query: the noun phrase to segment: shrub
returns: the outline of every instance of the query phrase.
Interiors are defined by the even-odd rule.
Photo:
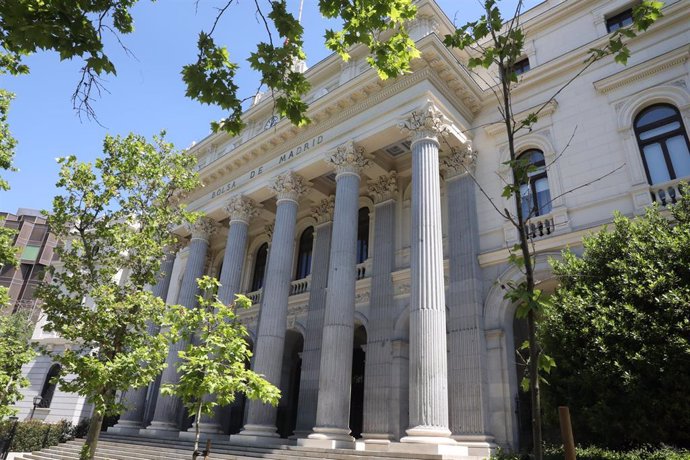
[[[576,456],[578,460],[690,460],[690,451],[682,449],[676,449],[666,446],[661,446],[656,448],[649,446],[633,450],[625,451],[610,450],[602,447],[594,446],[583,447],[579,446],[576,449]],[[564,452],[562,446],[546,446],[544,450],[544,460],[562,460],[564,457]],[[499,450],[492,458],[498,460],[527,460],[531,458],[529,455],[522,453],[512,453]]]
[[[40,450],[40,449],[73,439],[73,434],[74,428],[71,422],[65,420],[55,423],[44,423],[38,420],[18,422],[16,433],[10,447],[10,451],[17,452],[28,452]],[[13,423],[8,421],[0,423],[0,439],[5,440],[9,435],[11,431]]]

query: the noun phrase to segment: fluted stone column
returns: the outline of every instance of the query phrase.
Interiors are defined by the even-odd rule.
[[[143,426],[146,407],[146,401],[148,386],[144,386],[133,390],[127,391],[124,396],[124,404],[127,409],[120,417],[116,425],[108,429],[108,432],[118,434],[136,435]],[[172,276],[172,272],[177,252],[180,248],[177,246],[167,251],[164,259],[161,264],[158,282],[152,287],[152,294],[164,300],[165,301]],[[150,323],[147,331],[150,336],[158,333],[158,326]]]
[[[232,304],[235,294],[239,293],[241,278],[247,247],[248,226],[251,220],[258,212],[255,202],[250,198],[243,196],[235,196],[228,201],[225,208],[229,216],[229,227],[221,272],[219,278],[221,285],[218,291],[218,299],[225,304]],[[216,438],[223,433],[223,408],[217,406],[213,415],[202,415],[198,426],[204,438]],[[181,433],[180,437],[186,439],[193,439],[195,432],[195,427],[191,426],[187,433]],[[210,401],[215,399],[215,395],[209,395],[205,398]]]
[[[197,304],[197,297],[199,290],[197,283],[197,279],[204,275],[209,240],[216,228],[215,223],[210,219],[203,217],[190,227],[192,234],[189,249],[189,254],[182,281],[180,292],[177,303],[188,308],[195,308]],[[177,437],[179,428],[178,424],[179,416],[182,407],[179,398],[159,394],[157,401],[153,419],[150,426],[141,432],[148,436]],[[179,377],[177,372],[176,365],[179,360],[178,352],[186,347],[187,343],[182,340],[171,345],[167,359],[167,367],[162,374],[161,385],[176,383]]]
[[[449,278],[448,297],[449,318],[448,322],[449,336],[449,350],[450,427],[454,439],[470,448],[470,455],[489,456],[496,445],[488,430],[488,390],[486,345],[482,318],[482,277],[478,260],[479,248],[479,239],[474,179],[471,175],[474,171],[476,156],[469,143],[463,148],[455,151],[442,161],[447,185],[448,207]]]
[[[370,444],[388,444],[392,438],[391,383],[392,359],[391,340],[393,320],[392,311],[394,307],[392,273],[395,263],[395,224],[395,210],[397,190],[397,175],[394,171],[369,183],[370,193],[374,199],[375,206],[374,223],[373,265],[371,279],[371,288],[365,369],[363,429],[362,437]]]
[[[322,341],[316,425],[307,439],[300,440],[300,445],[328,447],[354,447],[354,438],[350,436],[349,419],[353,345],[356,271],[356,251],[359,199],[360,171],[368,162],[363,155],[363,149],[350,142],[339,147],[327,160],[336,167],[336,194],[328,276],[328,284]]]
[[[439,137],[446,134],[449,126],[447,120],[433,104],[428,103],[424,109],[415,113],[403,125],[404,130],[411,133],[412,145],[411,249],[410,336],[409,353],[410,357],[409,418],[410,427],[401,442],[410,444],[419,443],[429,447],[437,446],[433,453],[447,452],[441,445],[455,444],[448,426],[448,402],[446,328],[439,166]]]
[[[328,271],[332,229],[332,218],[334,203],[334,196],[322,200],[318,207],[312,208],[312,215],[316,221],[313,251],[311,283],[309,297],[306,331],[302,356],[302,367],[301,371],[296,428],[294,436],[298,438],[307,437],[316,423],[316,417],[321,355],[323,326],[326,301],[326,290],[328,282]]]
[[[291,171],[277,177],[272,188],[277,194],[277,211],[261,305],[256,347],[254,355],[254,371],[262,375],[274,385],[279,386],[281,377],[285,334],[287,325],[287,310],[291,276],[293,266],[295,230],[299,196],[304,192],[305,187],[303,178]],[[276,430],[276,408],[260,402],[249,400],[247,406],[247,417],[245,425],[240,434],[232,436],[231,440],[237,442],[257,442],[265,443],[278,438]]]

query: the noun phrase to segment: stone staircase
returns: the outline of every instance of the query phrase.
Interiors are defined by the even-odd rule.
[[[320,459],[339,460],[394,460],[398,459],[415,460],[442,460],[452,458],[447,456],[435,455],[396,453],[342,449],[324,449],[290,446],[255,447],[234,445],[226,442],[212,443],[210,460],[250,460],[258,458],[280,460],[316,460]],[[94,460],[191,460],[193,448],[193,441],[173,440],[114,435],[102,433]],[[28,460],[77,460],[84,440],[79,439],[18,457]],[[479,460],[479,457],[462,457],[462,460]]]

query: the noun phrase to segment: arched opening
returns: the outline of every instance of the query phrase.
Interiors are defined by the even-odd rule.
[[[311,272],[314,232],[314,228],[310,226],[302,232],[299,242],[299,248],[297,256],[297,263],[295,276],[295,280],[299,280],[308,276]]]
[[[302,361],[301,357],[304,344],[304,339],[301,333],[294,330],[286,330],[283,359],[281,381],[280,387],[282,396],[277,409],[277,425],[278,433],[282,438],[286,438],[292,435],[296,427],[299,391]]]
[[[51,406],[54,394],[57,387],[57,378],[60,374],[61,370],[61,366],[58,364],[53,364],[50,368],[46,377],[43,384],[40,396],[43,397],[38,407],[44,408],[48,408]]]
[[[268,252],[268,242],[261,245],[257,251],[254,264],[254,267],[250,292],[256,291],[262,288],[264,283],[264,276],[267,262]]]
[[[365,364],[365,353],[367,341],[367,334],[364,327],[361,325],[354,330],[352,370],[350,417],[349,424],[351,431],[351,435],[356,438],[361,438],[363,426],[364,394]]]
[[[369,208],[364,207],[359,209],[358,216],[357,246],[357,264],[364,262],[368,258],[369,234]]]
[[[530,149],[520,154],[518,158],[520,160],[526,162],[525,167],[529,167],[527,174],[527,180],[521,182],[520,187],[522,213],[525,220],[536,216],[540,216],[550,213],[552,208],[551,197],[547,175],[546,164],[543,152],[537,149]]]

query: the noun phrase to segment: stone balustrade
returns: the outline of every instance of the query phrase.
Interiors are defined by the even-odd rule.
[[[247,297],[251,300],[252,304],[253,305],[261,303],[263,289],[258,289],[260,290],[253,291],[246,294],[246,298]]]
[[[527,236],[530,239],[539,239],[553,234],[555,231],[554,219],[552,214],[548,214],[543,216],[537,216],[530,219],[525,223]]]
[[[297,280],[292,281],[290,284],[290,296],[304,293],[309,292],[310,288],[311,280],[311,276],[307,276],[307,277]]]
[[[684,193],[687,193],[687,186],[683,187],[681,184],[682,179],[677,179],[675,180],[653,185],[650,186],[650,191],[653,201],[659,203],[659,205],[664,206],[675,204]],[[683,179],[687,182],[688,178]]]

